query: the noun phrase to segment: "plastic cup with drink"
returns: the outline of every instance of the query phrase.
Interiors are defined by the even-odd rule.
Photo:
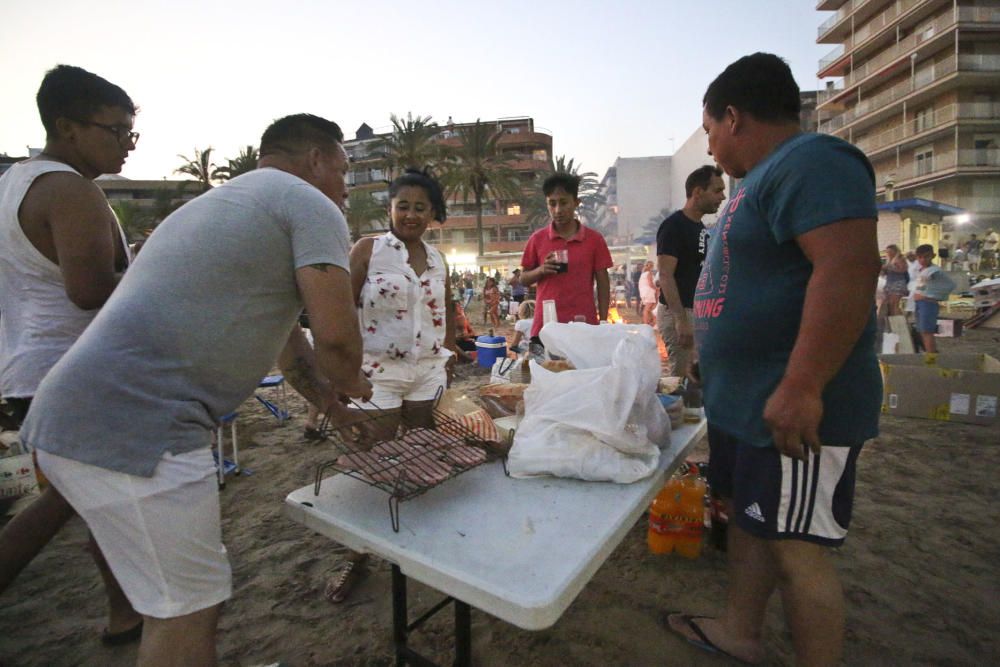
[[[558,249],[553,251],[554,260],[557,266],[557,273],[566,273],[568,270],[568,249]]]

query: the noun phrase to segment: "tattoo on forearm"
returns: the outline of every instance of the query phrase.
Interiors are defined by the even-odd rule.
[[[296,356],[291,365],[287,368],[282,369],[285,376],[291,386],[307,400],[314,405],[321,407],[324,384],[322,380],[317,376],[315,371],[304,357]]]

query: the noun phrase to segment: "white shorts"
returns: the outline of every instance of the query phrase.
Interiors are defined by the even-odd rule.
[[[217,605],[232,596],[231,572],[226,550],[221,541],[220,508],[215,463],[209,448],[176,455],[165,453],[151,478],[129,475],[82,463],[38,450],[38,464],[46,476],[85,521],[122,589],[137,613],[156,618],[175,618]]]
[[[395,409],[401,407],[403,401],[429,401],[435,398],[439,390],[443,391],[447,384],[446,357],[430,357],[416,362],[392,361],[379,362],[379,366],[370,366],[367,361],[362,367],[373,387],[373,394],[370,403],[359,404],[362,409]]]

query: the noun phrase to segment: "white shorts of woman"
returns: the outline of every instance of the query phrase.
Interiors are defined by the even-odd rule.
[[[138,613],[155,618],[175,618],[217,605],[232,596],[231,571],[225,547],[221,540],[220,507],[215,463],[208,447],[175,455],[166,452],[151,478],[131,475],[105,469],[37,450],[38,463],[45,475],[87,524],[129,601]]]
[[[418,360],[414,362],[400,360],[379,362],[377,366],[365,362],[363,368],[374,389],[369,403],[359,404],[362,409],[374,409],[391,410],[400,408],[404,402],[432,401],[447,385],[447,374],[445,366],[448,357],[438,356]]]

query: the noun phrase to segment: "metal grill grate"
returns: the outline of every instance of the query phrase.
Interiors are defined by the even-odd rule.
[[[320,426],[320,435],[334,445],[338,457],[322,464],[317,468],[314,492],[318,496],[324,475],[331,470],[350,476],[389,494],[389,510],[393,531],[399,531],[399,503],[415,497],[466,471],[491,460],[502,459],[507,474],[505,455],[510,446],[484,439],[456,419],[435,408],[431,411],[434,427],[410,425],[402,416],[377,408],[360,410],[351,423],[333,424],[325,417]],[[392,433],[386,433],[385,423],[399,419],[399,425]]]

